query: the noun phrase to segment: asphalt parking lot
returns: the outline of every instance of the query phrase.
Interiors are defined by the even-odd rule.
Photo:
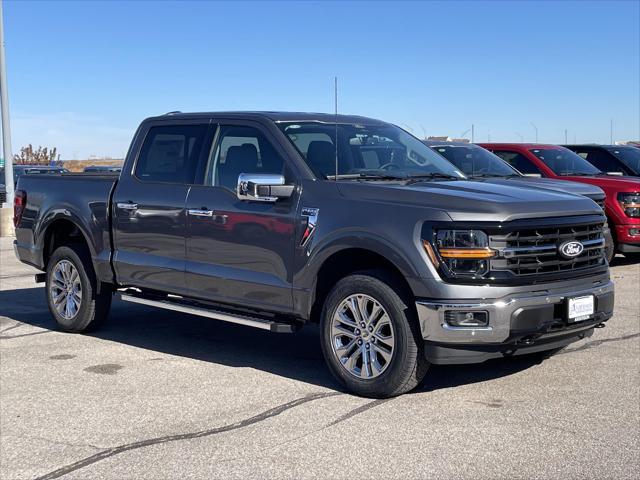
[[[316,330],[310,327],[295,335],[280,335],[115,301],[110,319],[102,329],[88,336],[58,333],[47,311],[42,287],[34,284],[33,270],[16,262],[9,238],[0,241],[0,478],[5,479],[100,478],[104,479],[225,478],[637,478],[640,470],[640,265],[619,258],[611,271],[616,283],[616,314],[607,327],[545,361],[529,358],[500,360],[474,366],[432,367],[424,384],[411,394],[385,401],[360,398],[341,392],[323,364]]]

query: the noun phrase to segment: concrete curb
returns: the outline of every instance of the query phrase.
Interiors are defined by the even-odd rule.
[[[13,222],[13,208],[0,208],[0,237],[13,237],[15,234]]]

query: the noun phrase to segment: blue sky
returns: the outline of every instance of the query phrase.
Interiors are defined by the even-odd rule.
[[[399,124],[419,135],[459,135],[475,124],[476,141],[534,141],[534,123],[541,142],[563,142],[565,128],[570,142],[609,142],[610,119],[614,120],[614,140],[640,139],[640,1],[571,2],[263,2],[249,3],[144,1],[140,2],[40,2],[4,0],[4,12],[13,150],[27,143],[58,147],[63,159],[85,158],[89,155],[123,157],[136,125],[145,117],[173,110],[192,111],[235,109],[333,111],[333,76],[339,76],[339,111],[372,116]]]

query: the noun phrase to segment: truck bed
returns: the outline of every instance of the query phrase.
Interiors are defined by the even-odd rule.
[[[47,226],[55,222],[69,221],[77,225],[86,239],[89,246],[98,278],[104,281],[113,281],[113,275],[109,264],[111,248],[111,237],[109,221],[109,214],[111,194],[118,180],[118,176],[111,174],[93,174],[70,173],[58,175],[24,175],[19,178],[16,190],[26,192],[26,207],[22,216],[22,225],[30,228],[18,229],[16,233],[16,249],[25,262],[42,269],[45,264],[44,260],[49,253],[43,247],[45,240],[44,235],[33,239],[33,232],[47,232]],[[43,217],[42,212],[47,212]]]

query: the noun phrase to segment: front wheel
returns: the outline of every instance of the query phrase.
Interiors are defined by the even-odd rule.
[[[380,272],[365,272],[348,276],[339,281],[326,298],[321,316],[321,342],[325,359],[330,370],[336,379],[356,394],[376,398],[392,397],[410,391],[421,382],[428,368],[428,363],[424,355],[422,339],[415,312],[409,301],[403,300],[403,291],[400,285]]]
[[[112,295],[110,289],[102,289],[101,293],[97,293],[97,283],[90,255],[85,247],[78,245],[58,247],[52,255],[47,266],[45,290],[47,295],[47,302],[51,313],[61,329],[70,332],[81,332],[95,329],[106,317],[110,309]]]

